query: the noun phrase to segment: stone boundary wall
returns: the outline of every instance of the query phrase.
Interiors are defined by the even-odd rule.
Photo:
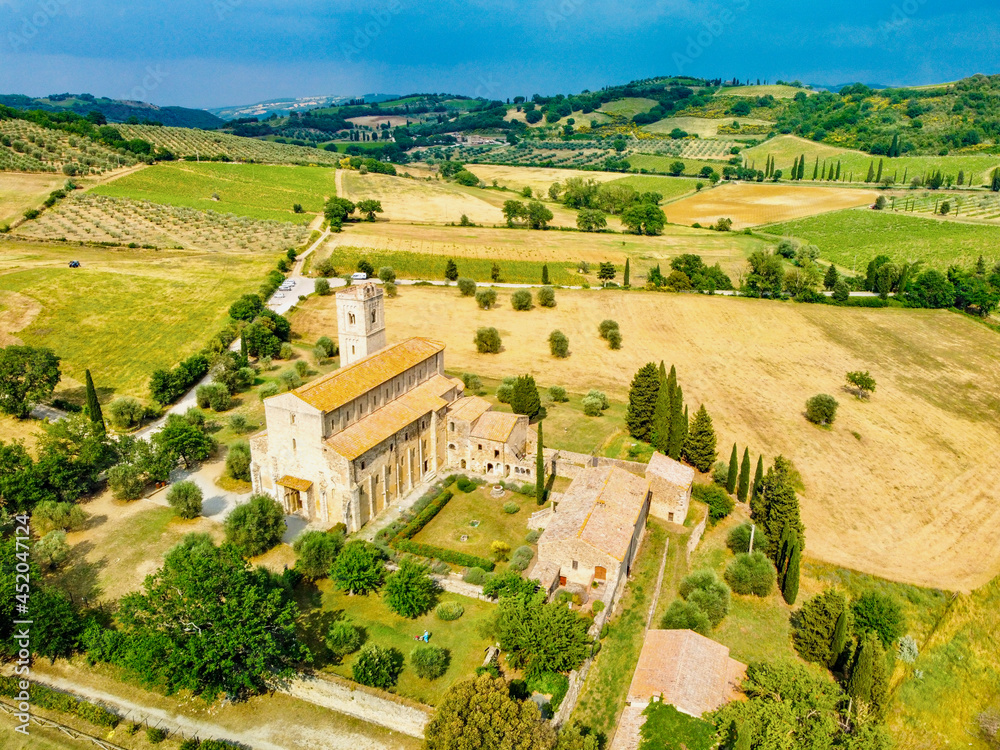
[[[590,466],[604,467],[613,466],[623,469],[639,476],[644,476],[648,465],[640,462],[623,460],[559,450],[546,457],[550,469],[554,474],[572,479],[584,468]]]
[[[691,555],[698,545],[704,533],[708,519],[708,514],[707,512],[698,525],[694,527],[688,540],[686,548],[686,559],[688,564],[690,564]]]

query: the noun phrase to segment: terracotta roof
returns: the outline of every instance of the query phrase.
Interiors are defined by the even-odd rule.
[[[291,475],[286,475],[277,481],[277,485],[303,492],[308,491],[312,485],[311,481],[306,480],[290,476]]]
[[[476,421],[470,432],[471,437],[501,442],[505,442],[510,437],[521,416],[510,413],[487,411]]]
[[[445,407],[449,403],[442,397],[449,391],[458,387],[458,382],[436,373],[429,380],[328,438],[325,442],[332,450],[350,460],[354,460],[427,414]]]
[[[628,694],[629,703],[644,703],[661,696],[664,702],[674,705],[681,712],[697,717],[741,696],[739,686],[745,674],[745,665],[729,657],[729,648],[691,630],[648,630]]]
[[[649,488],[648,481],[615,466],[589,467],[580,471],[567,489],[538,543],[578,538],[621,562],[626,558]]]
[[[459,420],[473,422],[485,413],[491,409],[491,404],[484,399],[477,396],[464,397],[454,402],[449,409],[449,417]]]
[[[695,473],[694,469],[659,452],[654,452],[646,471],[647,478],[654,476],[665,480],[673,484],[684,487],[692,485]]]
[[[422,338],[412,338],[374,354],[348,366],[337,370],[292,391],[301,400],[324,412],[329,412],[363,395],[444,350],[445,344]]]

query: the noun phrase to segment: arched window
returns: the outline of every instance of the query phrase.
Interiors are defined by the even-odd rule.
[[[371,321],[373,324],[377,322],[376,321],[377,312],[374,308],[371,312]]]
[[[348,313],[349,324],[353,325],[356,323],[356,319],[354,313]]]

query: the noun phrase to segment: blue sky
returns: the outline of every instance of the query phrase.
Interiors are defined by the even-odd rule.
[[[1000,73],[1000,18],[994,1],[978,0],[842,0],[832,3],[750,0],[541,0],[535,3],[512,0],[323,0],[0,0],[0,92],[39,95],[69,91],[197,107],[243,104],[275,97],[380,92],[444,91],[500,98],[517,95],[564,93],[661,74],[682,73],[703,76],[837,83],[857,80],[895,85],[948,81],[975,73]]]

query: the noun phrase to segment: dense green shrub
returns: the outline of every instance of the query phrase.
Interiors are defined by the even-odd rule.
[[[692,485],[692,497],[697,500],[706,503],[709,509],[709,518],[712,526],[729,515],[736,505],[724,488],[717,484],[696,484]]]
[[[442,676],[447,670],[450,663],[450,653],[447,649],[429,645],[417,645],[411,653],[410,662],[419,677],[429,680],[434,680]]]
[[[549,340],[550,352],[552,356],[559,358],[565,358],[569,356],[569,338],[559,330],[555,330],[550,333]]]
[[[137,399],[125,396],[117,398],[110,403],[108,410],[111,423],[117,430],[127,430],[138,426],[144,415],[146,409]]]
[[[538,302],[541,307],[551,308],[556,306],[555,293],[554,289],[548,285],[538,290]]]
[[[476,489],[476,484],[468,478],[462,475],[457,481],[456,485],[459,490],[465,493],[468,493]]]
[[[732,529],[728,535],[726,543],[728,548],[735,554],[747,553],[749,550],[749,545],[752,528],[749,522],[744,523]],[[758,527],[753,531],[754,549],[767,549],[768,542],[762,530]]]
[[[475,567],[471,567],[466,570],[463,576],[464,581],[474,585],[483,585],[487,579],[487,573],[483,568]]]
[[[479,376],[472,373],[462,373],[462,380],[466,390],[472,392],[477,392],[483,389],[482,379]]]
[[[495,562],[473,555],[431,545],[415,542],[410,539],[403,538],[395,542],[393,546],[400,551],[428,558],[435,558],[453,564],[468,567],[478,567],[491,572],[495,567]]]
[[[325,639],[326,646],[336,657],[341,658],[357,651],[361,646],[364,640],[364,634],[361,629],[345,620],[337,620],[330,626]]]
[[[875,591],[867,591],[851,604],[856,632],[861,633],[870,631],[877,634],[883,645],[887,649],[894,645],[906,631],[906,621],[899,602],[890,595]]]
[[[384,598],[389,608],[394,612],[404,617],[415,618],[424,614],[435,606],[441,589],[436,581],[430,577],[427,567],[408,558],[401,561],[398,569],[387,577],[384,588]]]
[[[72,531],[80,528],[86,520],[87,515],[81,507],[73,503],[45,500],[36,505],[31,517],[32,530],[38,534],[43,535],[53,530]]]
[[[839,404],[835,398],[826,394],[818,394],[808,399],[806,403],[806,416],[807,420],[815,424],[822,425],[828,425],[834,422]]]
[[[567,402],[569,400],[567,394],[566,388],[561,386],[549,386],[548,392],[550,400],[557,403]]]
[[[776,581],[776,571],[772,562],[761,552],[756,550],[751,554],[739,554],[728,566],[725,572],[725,579],[734,592],[743,595],[751,594],[762,597],[767,596],[771,593]]]
[[[711,623],[706,613],[695,604],[681,599],[676,599],[669,606],[662,617],[659,624],[661,629],[690,629],[703,635],[707,635],[711,629]]]
[[[287,528],[282,506],[269,496],[262,494],[253,494],[247,502],[236,507],[225,520],[226,540],[240,550],[243,555],[250,557],[261,555],[278,544]]]
[[[400,651],[392,647],[383,647],[368,643],[362,650],[352,666],[352,674],[355,681],[367,686],[385,689],[395,686],[404,663],[404,657]]]
[[[549,671],[530,676],[526,681],[528,690],[532,692],[551,696],[550,705],[553,711],[559,707],[569,689],[569,681],[567,675]]]
[[[477,287],[476,283],[473,279],[465,278],[459,278],[457,282],[457,286],[462,296],[471,297],[475,295]]]
[[[510,298],[511,307],[517,311],[526,311],[532,309],[533,305],[531,292],[526,289],[521,289],[514,292]]]
[[[464,607],[460,602],[456,601],[441,602],[435,609],[435,613],[438,619],[445,621],[453,621],[459,619],[464,613]]]
[[[363,540],[352,540],[343,547],[330,570],[330,577],[343,590],[365,595],[380,588],[385,579],[384,553],[376,546]]]
[[[167,738],[167,732],[163,728],[152,726],[146,728],[146,737],[150,744],[159,744]]]
[[[246,481],[250,481],[250,476],[251,454],[249,444],[245,441],[240,441],[231,445],[227,454],[225,463],[227,475],[235,479]]]
[[[203,495],[202,491],[193,481],[185,480],[172,485],[167,493],[167,503],[174,508],[178,516],[185,519],[192,519],[201,515]]]
[[[500,352],[502,348],[502,340],[496,328],[490,327],[481,327],[477,331],[474,341],[478,352],[482,354],[486,353],[495,354]]]
[[[832,668],[843,652],[852,630],[852,616],[846,597],[835,589],[828,589],[806,601],[790,618],[792,642],[800,656],[807,661],[818,663]],[[842,625],[841,643],[837,644],[837,637],[838,620],[842,617],[847,618]]]
[[[529,544],[535,544],[538,540],[541,535],[541,531],[533,529],[529,531],[524,540]]]
[[[293,549],[298,557],[295,564],[295,569],[301,572],[303,576],[314,580],[320,578],[327,577],[332,566],[344,544],[344,535],[340,532],[328,532],[317,530],[311,530],[305,532],[295,539]]]
[[[494,289],[491,288],[478,291],[475,294],[476,302],[480,309],[487,310],[491,309],[495,306],[497,299],[497,293]]]
[[[515,502],[508,502],[504,504],[503,509],[504,513],[509,514],[514,514],[518,513],[520,509],[520,505]]]

